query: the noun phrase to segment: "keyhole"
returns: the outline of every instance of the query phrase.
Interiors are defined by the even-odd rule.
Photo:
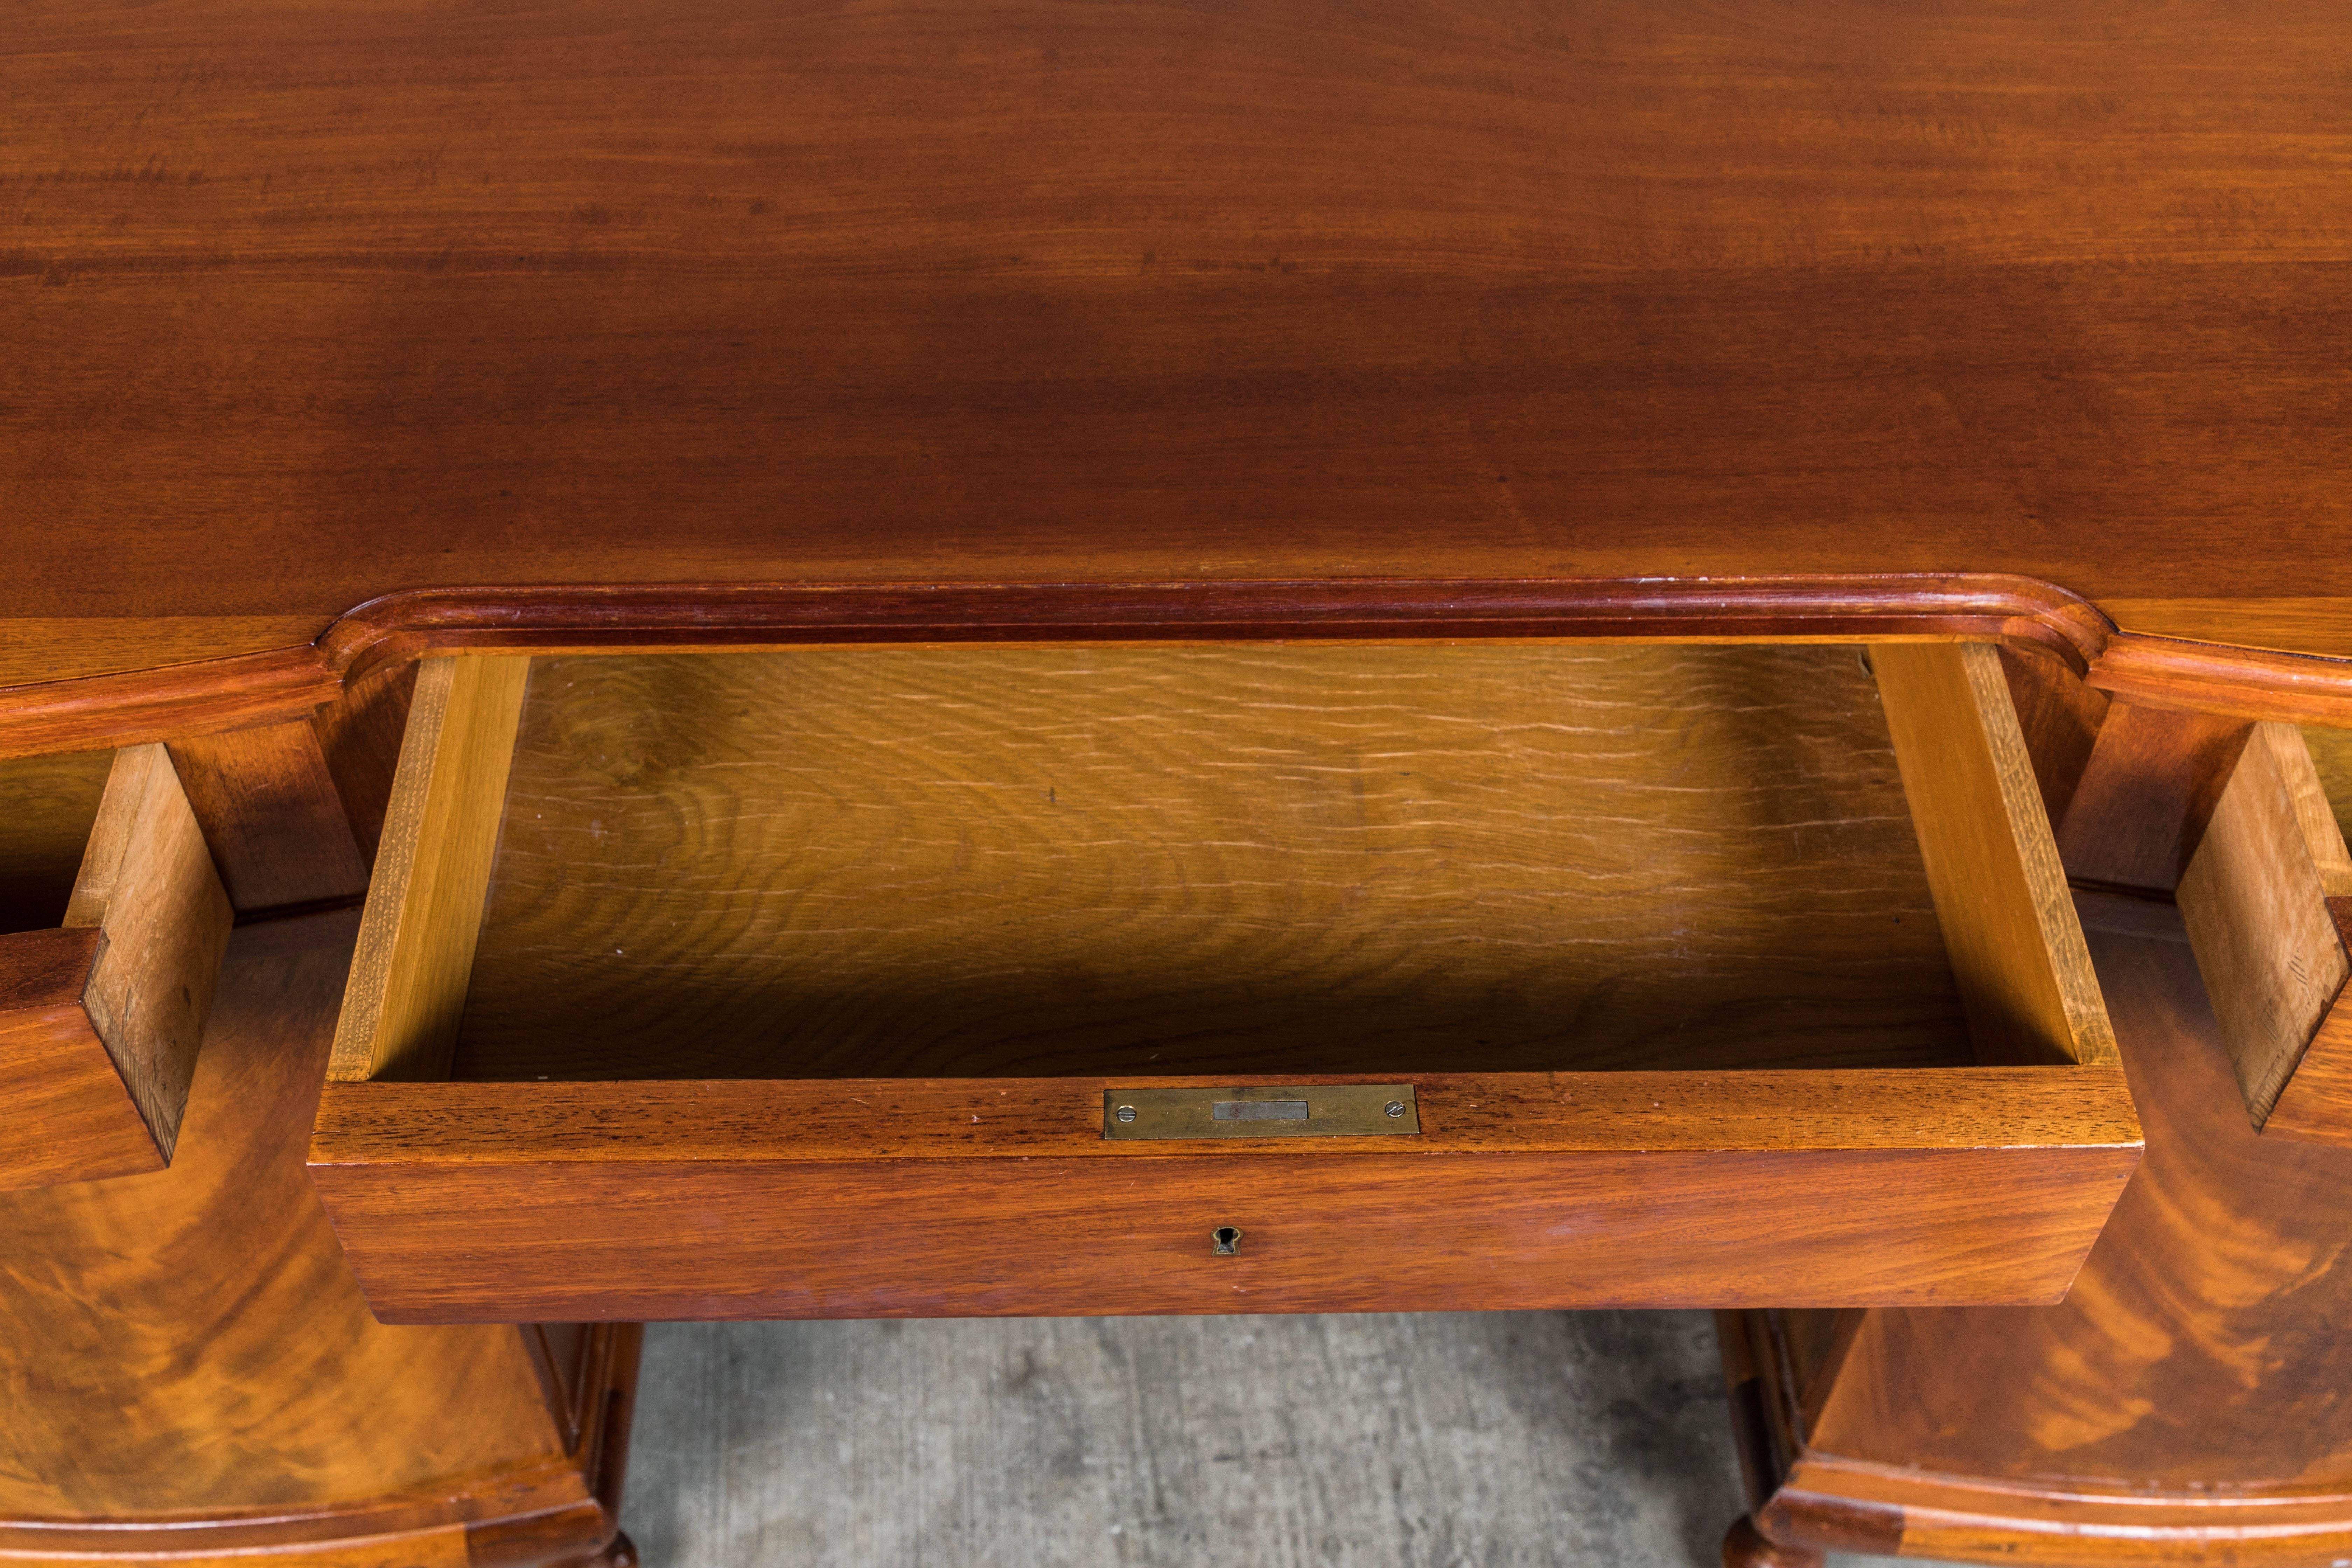
[[[1237,1253],[1243,1232],[1238,1227],[1226,1226],[1218,1227],[1213,1232],[1213,1254],[1220,1256],[1230,1256]]]

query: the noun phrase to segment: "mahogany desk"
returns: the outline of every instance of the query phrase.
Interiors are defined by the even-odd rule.
[[[373,1322],[296,1162],[328,1068],[343,944],[380,848],[415,673],[426,656],[747,650],[822,644],[1999,644],[2067,710],[2205,715],[2224,738],[2254,721],[2350,728],[2352,210],[2347,22],[2333,4],[1728,8],[1675,4],[1320,5],[583,4],[523,14],[371,3],[292,15],[235,0],[172,0],[123,12],[21,5],[0,34],[0,753],[18,760],[167,746],[142,810],[184,795],[230,914],[200,1054],[166,1028],[94,1121],[116,1156],[172,1165],[0,1199],[12,1402],[47,1412],[0,1456],[0,1553],[286,1549],[347,1564],[609,1554],[634,1352],[629,1331]],[[2190,1337],[2230,1289],[2228,1345],[2287,1344],[2271,1288],[2208,1266],[2263,1222],[2164,1149],[2208,1025],[2178,964],[2147,957],[2142,937],[2096,937],[2143,1110],[2154,1170],[2197,1217],[2148,1230],[2139,1185],[2120,1213],[2131,1255],[2182,1287],[2142,1311],[2104,1289],[2002,1317],[1781,1321],[1805,1409],[1845,1414],[1895,1358],[1926,1387],[1938,1356],[1998,1387],[1986,1358],[2077,1355],[2072,1328],[1969,1341],[1981,1321]],[[2119,1431],[2115,1485],[2294,1489],[2325,1524],[2352,1423],[2326,1361],[2269,1371],[2221,1349],[2240,1382],[2085,1382],[2073,1415]],[[2179,800],[2166,869],[2101,870],[2067,824],[2123,820],[2049,796],[2054,730],[2020,703],[2066,873],[2146,925],[2174,891],[2236,748],[2074,731],[2123,802]],[[2265,1478],[2219,1467],[2199,1398],[2309,1437]],[[119,931],[71,914],[46,938],[43,984],[114,950]],[[1913,1451],[2041,1506],[1998,1454]],[[2147,1551],[2232,1561],[2256,1550],[2234,1523]],[[2326,1248],[2334,1188],[2312,1176],[2294,1226]],[[107,1008],[78,969],[59,1029]],[[1937,1550],[2013,1550],[1996,1526]],[[2291,1556],[2326,1531],[2267,1537]]]

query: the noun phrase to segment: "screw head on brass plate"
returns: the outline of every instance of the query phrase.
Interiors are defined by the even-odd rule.
[[[1118,1121],[1122,1123],[1131,1123],[1136,1120],[1137,1114],[1136,1109],[1131,1105],[1120,1105],[1115,1112]]]

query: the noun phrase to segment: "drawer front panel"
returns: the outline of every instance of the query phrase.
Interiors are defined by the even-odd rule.
[[[359,1279],[386,1322],[1475,1310],[1700,1305],[2045,1302],[2060,1300],[2137,1158],[2136,1150],[2011,1151],[1724,1152],[1201,1160],[1067,1160],[732,1163],[620,1162],[414,1166],[394,1174],[327,1166],[313,1171]],[[1242,1233],[1231,1256],[1215,1251],[1222,1227]]]
[[[1429,1076],[1416,1085],[1422,1131],[1413,1137],[1125,1140],[1103,1136],[1104,1083],[1052,1079],[328,1085],[311,1152],[311,1172],[371,1303],[390,1321],[1487,1309],[1726,1303],[2037,1302],[2060,1297],[2138,1157],[2138,1128],[2116,1068]]]

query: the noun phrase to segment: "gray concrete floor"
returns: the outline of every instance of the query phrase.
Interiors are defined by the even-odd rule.
[[[655,1325],[649,1332],[625,1520],[649,1568],[1435,1568],[1597,1563],[1639,1568],[1711,1565],[1740,1498],[1710,1316],[1700,1312],[1560,1313]]]

